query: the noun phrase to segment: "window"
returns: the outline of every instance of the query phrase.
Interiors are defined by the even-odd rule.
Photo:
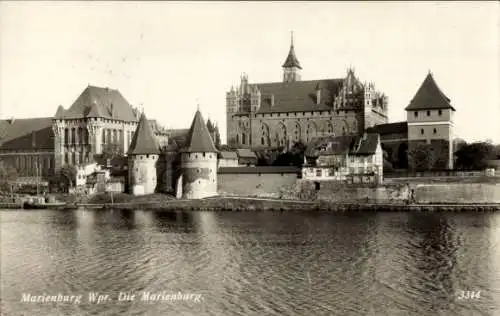
[[[423,136],[424,133],[424,129],[421,129],[420,131]]]
[[[418,111],[415,111],[414,113],[414,117],[418,117]]]
[[[436,128],[433,129],[433,134],[436,134],[437,132]]]
[[[322,170],[321,169],[317,169],[316,172],[316,176],[321,177],[322,175]]]
[[[438,115],[441,116],[442,114],[442,110],[438,110]]]
[[[427,111],[427,116],[430,116],[430,111]]]

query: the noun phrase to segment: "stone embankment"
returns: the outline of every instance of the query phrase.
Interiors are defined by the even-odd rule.
[[[324,201],[309,201],[285,200],[258,198],[234,197],[216,197],[198,200],[172,200],[165,203],[133,203],[93,204],[81,205],[86,208],[111,209],[129,209],[183,211],[249,211],[253,212],[260,211],[312,211],[335,212],[405,212],[409,211],[420,212],[433,212],[448,211],[452,212],[489,211],[500,211],[500,204],[399,204],[377,203],[335,203]]]

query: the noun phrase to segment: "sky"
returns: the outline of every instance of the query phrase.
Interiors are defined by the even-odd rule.
[[[470,141],[492,140],[500,144],[500,2],[209,2],[68,2],[0,1],[0,118],[50,117],[54,115],[59,104],[68,109],[88,84],[118,89],[132,105],[142,107],[149,119],[155,119],[168,128],[188,128],[198,105],[204,117],[217,121],[224,141],[226,132],[225,93],[233,85],[239,85],[241,73],[247,73],[250,83],[282,81],[282,64],[289,50],[291,30],[294,34],[295,51],[302,67],[302,80],[308,80],[345,77],[348,67],[353,67],[360,80],[370,82],[389,97],[389,120],[393,122],[406,120],[405,109],[429,71],[455,108],[455,136]]]

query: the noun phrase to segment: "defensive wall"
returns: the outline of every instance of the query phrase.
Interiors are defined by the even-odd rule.
[[[323,200],[331,202],[348,203],[360,202],[369,203],[392,203],[396,204],[407,203],[413,189],[413,200],[417,203],[500,203],[500,183],[423,183],[387,182],[381,185],[369,184],[355,184],[337,183],[329,181],[314,181],[299,179],[300,170],[295,167],[237,167],[233,168],[220,168],[218,176],[218,193],[223,196],[244,196],[277,198],[297,200]]]

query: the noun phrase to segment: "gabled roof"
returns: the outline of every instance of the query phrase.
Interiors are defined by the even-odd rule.
[[[423,82],[415,95],[408,106],[404,110],[410,111],[415,110],[438,109],[449,109],[455,110],[450,103],[450,99],[440,90],[433,77],[431,73],[429,73]]]
[[[341,90],[345,79],[341,78],[338,79],[330,79],[303,81],[283,82],[265,83],[249,84],[251,90],[255,86],[261,91],[261,105],[258,113],[289,112],[298,112],[316,110],[331,110],[335,98]],[[320,104],[317,104],[317,89],[320,89]],[[271,94],[273,99],[274,104],[271,103]]]
[[[20,150],[29,149],[54,149],[54,136],[52,128],[52,117],[48,117],[44,118],[14,119],[0,120],[0,149]]]
[[[57,114],[63,114],[63,117],[59,116],[56,118],[74,118],[95,117],[99,117],[119,120],[133,122],[137,121],[134,111],[132,107],[119,91],[114,89],[97,87],[89,85],[74,102],[68,110],[64,111],[64,113],[59,113],[59,109]]]
[[[342,155],[346,154],[351,155],[371,155],[375,153],[379,142],[379,135],[374,133],[366,133],[361,136],[348,135],[344,136],[324,136],[313,138],[305,152],[305,157],[317,157],[321,155]]]
[[[158,143],[151,127],[144,113],[142,113],[139,123],[135,132],[130,146],[128,152],[129,155],[148,154],[159,154],[160,152]]]
[[[215,147],[206,125],[204,121],[200,111],[198,110],[196,112],[189,131],[186,144],[182,151],[185,152],[218,152]]]

